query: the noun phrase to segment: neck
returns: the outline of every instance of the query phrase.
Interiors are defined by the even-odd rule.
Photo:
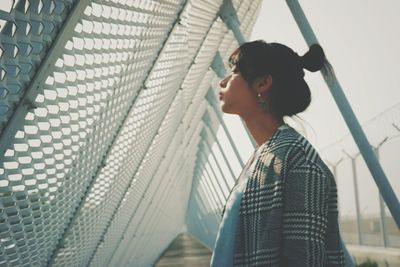
[[[269,139],[280,126],[284,123],[283,119],[277,119],[273,116],[264,112],[257,112],[256,114],[244,115],[239,116],[244,120],[246,126],[253,138],[257,144],[257,148],[259,147]]]

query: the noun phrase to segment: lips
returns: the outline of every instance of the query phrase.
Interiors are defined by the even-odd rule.
[[[223,94],[221,93],[219,93],[219,100],[222,100],[223,96]]]

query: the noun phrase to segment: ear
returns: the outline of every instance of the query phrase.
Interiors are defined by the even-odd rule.
[[[256,92],[257,93],[264,93],[269,92],[272,87],[273,81],[272,77],[269,73],[268,75],[265,75],[257,79],[256,80],[253,85]]]

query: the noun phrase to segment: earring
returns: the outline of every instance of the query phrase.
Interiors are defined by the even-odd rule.
[[[257,101],[259,106],[263,109],[267,111],[268,110],[268,106],[267,102],[263,99],[262,100],[261,93],[258,93],[258,99]]]

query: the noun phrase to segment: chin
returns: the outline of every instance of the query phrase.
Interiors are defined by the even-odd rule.
[[[230,114],[237,114],[237,113],[230,109],[228,108],[230,107],[223,104],[225,103],[221,104],[221,110],[223,113]]]
[[[225,103],[221,101],[220,104],[220,110],[224,113],[228,112],[227,111],[227,109]]]

